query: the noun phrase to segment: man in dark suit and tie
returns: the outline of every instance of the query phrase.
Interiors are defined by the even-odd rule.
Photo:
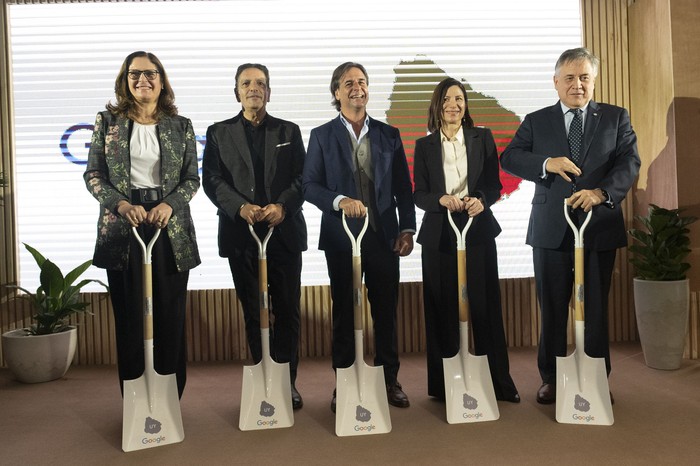
[[[501,165],[508,173],[536,183],[526,243],[533,247],[533,259],[537,293],[541,309],[541,331],[538,353],[538,365],[543,384],[537,392],[537,402],[545,404],[556,402],[556,356],[566,356],[568,307],[573,286],[573,234],[564,217],[563,202],[567,197],[580,227],[587,212],[593,209],[592,218],[584,237],[585,301],[585,350],[590,357],[605,358],[608,375],[610,371],[608,331],[608,296],[617,248],[625,247],[628,242],[620,204],[636,179],[640,165],[635,134],[631,126],[628,112],[624,108],[591,101],[600,60],[584,47],[564,51],[555,65],[554,85],[560,100],[554,105],[527,115],[501,158]]]
[[[354,362],[354,351],[351,243],[342,225],[341,212],[352,219],[369,215],[370,225],[361,244],[361,261],[374,323],[375,365],[383,365],[389,404],[400,407],[409,407],[409,401],[397,379],[399,367],[396,321],[399,278],[399,257],[408,255],[412,250],[416,224],[410,176],[399,130],[369,117],[365,111],[369,96],[368,78],[365,68],[358,63],[346,62],[335,68],[330,85],[332,103],[340,113],[338,117],[311,131],[303,179],[304,198],[323,211],[318,248],[325,252],[330,281],[332,300],[333,336],[332,349],[333,369],[350,367]],[[349,220],[355,234],[360,230],[357,222]],[[335,391],[330,408],[335,412]]]
[[[243,309],[249,348],[256,364],[262,359],[262,351],[259,314],[258,253],[257,244],[250,234],[248,224],[253,225],[258,236],[262,239],[270,227],[275,228],[267,247],[269,293],[274,321],[271,331],[271,354],[278,363],[289,363],[292,386],[292,401],[294,409],[302,408],[303,400],[295,386],[298,361],[298,346],[300,330],[300,280],[302,264],[302,253],[307,247],[307,232],[302,210],[303,198],[301,190],[301,181],[305,152],[300,130],[296,124],[273,117],[265,111],[270,98],[269,71],[264,65],[248,63],[240,66],[235,74],[235,96],[242,106],[241,112],[232,118],[208,127],[203,160],[202,184],[205,192],[218,209],[219,221],[219,255],[228,259],[237,294]]]

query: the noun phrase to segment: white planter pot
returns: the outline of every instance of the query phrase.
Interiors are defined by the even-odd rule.
[[[689,280],[671,281],[652,281],[633,278],[636,320],[646,364],[650,367],[657,369],[671,370],[680,368],[688,326],[689,304]]]
[[[77,329],[73,327],[69,330],[59,333],[44,335],[28,335],[24,329],[19,329],[6,332],[2,336],[3,354],[9,368],[19,382],[31,383],[44,382],[62,377],[69,368],[74,356],[77,342]]]

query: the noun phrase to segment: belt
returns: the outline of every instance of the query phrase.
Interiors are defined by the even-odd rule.
[[[132,202],[141,203],[151,203],[159,201],[162,199],[162,192],[161,188],[140,188],[136,189],[131,189],[131,196]]]

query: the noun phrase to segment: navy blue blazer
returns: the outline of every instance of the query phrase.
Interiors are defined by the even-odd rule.
[[[341,212],[333,210],[333,201],[340,195],[359,200],[354,177],[352,147],[347,129],[338,117],[311,131],[303,175],[303,191],[305,200],[317,206],[322,212],[322,217],[319,241],[319,250],[349,250],[351,245],[341,221]],[[374,184],[380,231],[387,244],[391,249],[400,231],[416,229],[415,209],[412,194],[412,186],[405,153],[398,129],[370,118],[368,134],[372,160],[374,167]],[[356,222],[350,222],[352,230],[359,229]]]
[[[218,209],[219,221],[219,254],[223,257],[230,257],[241,253],[251,236],[247,224],[237,213],[244,204],[255,202],[255,178],[252,159],[242,121],[243,115],[239,114],[233,118],[213,124],[208,128],[202,168],[202,184],[206,194]],[[294,123],[267,115],[265,119],[265,171],[264,178],[266,195],[271,203],[281,203],[285,210],[285,220],[277,226],[272,238],[281,241],[292,253],[307,250],[307,230],[302,211],[303,199],[301,191],[301,176],[304,162],[305,152],[299,127]]]
[[[595,207],[591,222],[585,231],[584,244],[586,248],[599,251],[616,249],[627,245],[627,236],[620,204],[636,179],[641,162],[638,154],[636,136],[632,128],[627,110],[616,106],[590,101],[585,120],[582,154],[579,164],[583,174],[575,180],[577,189],[604,189],[615,203],[613,209],[601,204]],[[563,214],[563,201],[572,195],[572,185],[560,176],[551,173],[541,179],[543,164],[547,157],[569,156],[569,150],[563,113],[559,101],[555,104],[527,115],[501,157],[501,165],[506,172],[536,183],[527,235],[527,244],[537,247],[554,249],[560,246],[569,227]],[[579,208],[577,214],[582,218],[585,214]]]
[[[442,155],[441,135],[439,131],[417,140],[414,158],[415,202],[418,207],[425,211],[417,241],[421,244],[436,249],[440,246],[444,250],[455,251],[456,238],[446,219],[447,209],[439,204],[439,200],[446,192]],[[467,245],[474,245],[494,238],[502,231],[490,208],[499,199],[502,186],[499,176],[498,154],[491,130],[481,127],[463,129],[468,164],[467,179],[470,196],[482,199],[485,209],[482,213],[476,216],[467,234]],[[447,235],[442,234],[445,228],[449,230]]]

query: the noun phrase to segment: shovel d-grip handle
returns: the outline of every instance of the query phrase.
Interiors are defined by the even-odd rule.
[[[447,214],[448,220],[456,236],[457,252],[458,289],[459,322],[469,322],[469,305],[467,293],[466,249],[466,235],[473,222],[473,217],[470,216],[464,228],[460,231],[456,225],[449,210],[448,209]]]
[[[136,227],[132,227],[132,231],[141,248],[142,254],[142,288],[144,304],[144,340],[153,340],[153,314],[152,283],[152,250],[154,245],[161,233],[161,229],[157,229],[148,244],[146,245],[140,235]]]
[[[363,330],[362,319],[362,279],[361,256],[361,242],[367,229],[369,220],[367,211],[365,210],[364,223],[357,237],[354,236],[347,223],[345,213],[343,210],[342,217],[343,226],[352,244],[352,260],[353,282],[353,304],[354,330]]]
[[[260,329],[269,329],[269,302],[268,289],[267,266],[266,251],[269,240],[275,227],[270,227],[264,239],[262,241],[256,233],[252,225],[248,224],[249,231],[256,242],[258,247],[258,273],[259,293]]]
[[[574,274],[574,291],[575,295],[574,304],[574,321],[584,321],[584,251],[583,234],[592,217],[593,209],[589,211],[581,227],[577,228],[570,216],[570,207],[568,203],[568,199],[564,199],[564,213],[566,220],[573,232],[575,249]]]

